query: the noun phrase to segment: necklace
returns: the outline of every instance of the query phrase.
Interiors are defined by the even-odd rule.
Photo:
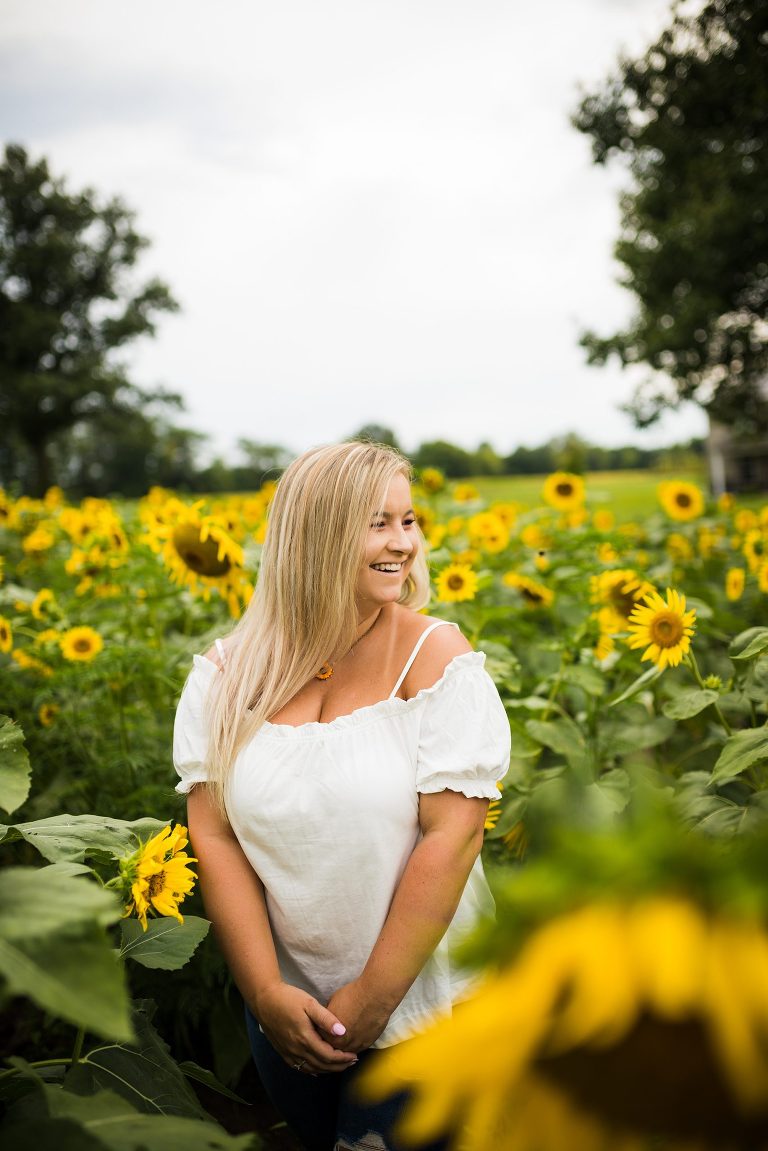
[[[333,664],[329,661],[325,661],[314,678],[318,680],[324,681],[330,678],[333,674]],[[379,612],[371,625],[359,636],[356,639],[345,654],[349,654],[373,629],[378,621],[380,610]]]

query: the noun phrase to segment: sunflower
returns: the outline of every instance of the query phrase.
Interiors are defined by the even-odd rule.
[[[508,572],[503,577],[503,583],[519,592],[528,608],[534,609],[540,607],[549,607],[555,598],[552,590],[532,579],[514,572]]]
[[[22,545],[24,552],[30,555],[39,555],[53,547],[55,541],[55,537],[48,527],[40,525],[23,538]]]
[[[6,617],[0,616],[0,652],[7,653],[11,651],[13,646],[13,639],[11,623]]]
[[[62,654],[67,661],[78,662],[87,662],[93,659],[103,648],[103,640],[100,634],[90,627],[86,626],[81,626],[69,629],[61,635],[59,642]]]
[[[12,650],[12,658],[22,670],[27,670],[46,677],[50,677],[53,673],[53,669],[42,661],[33,656],[31,656],[23,649],[16,649]]]
[[[634,608],[645,596],[654,590],[653,586],[631,569],[615,569],[602,572],[592,577],[590,591],[592,602],[609,610],[601,617],[601,629],[613,633],[625,630],[627,623]]]
[[[31,605],[31,611],[34,618],[42,622],[46,618],[50,608],[46,608],[46,604],[53,606],[55,602],[53,591],[48,588],[42,588],[36,595]]]
[[[615,526],[615,516],[610,510],[604,509],[598,509],[593,516],[593,525],[596,531],[601,532],[610,532]]]
[[[468,519],[467,528],[471,543],[489,553],[494,554],[503,550],[509,544],[509,531],[502,519],[492,511],[478,513]]]
[[[129,891],[124,916],[135,914],[146,931],[148,915],[169,916],[183,922],[178,906],[193,889],[196,876],[189,865],[197,861],[183,850],[188,844],[187,829],[178,824],[173,829],[168,825],[130,856],[120,861],[120,877],[113,885]]]
[[[57,705],[53,703],[43,703],[38,710],[38,720],[42,726],[48,728],[52,726],[59,709]]]
[[[693,555],[693,548],[687,537],[678,532],[671,532],[666,539],[666,550],[673,559],[681,561],[686,561],[692,559]]]
[[[670,481],[659,484],[657,491],[660,502],[667,515],[674,520],[683,522],[694,519],[701,515],[704,509],[704,499],[700,488],[694,484],[683,481]]]
[[[758,570],[757,576],[758,582],[758,586],[761,592],[768,593],[768,562],[765,562]]]
[[[585,493],[585,486],[582,477],[568,472],[559,471],[547,476],[543,486],[543,498],[548,505],[559,511],[568,512],[578,509],[584,503]]]
[[[475,997],[458,1006],[450,1017],[409,1041],[383,1051],[362,1077],[361,1088],[370,1099],[408,1088],[410,1096],[398,1131],[403,1139],[417,1144],[450,1131],[456,1145],[477,1151],[602,1151],[656,1146],[658,1136],[672,1136],[665,1149],[717,1146],[764,1147],[764,1140],[747,1137],[753,1123],[764,1130],[768,1100],[768,1052],[765,1039],[765,971],[768,964],[768,935],[760,922],[708,914],[686,897],[658,894],[623,904],[597,903],[560,915],[534,931],[513,964],[488,977]]]
[[[742,508],[737,511],[734,517],[734,525],[738,533],[745,534],[759,525],[759,520],[757,515],[752,509]]]
[[[759,529],[753,529],[746,533],[743,545],[743,553],[748,563],[751,572],[756,572],[759,568],[768,558],[767,536]]]
[[[725,591],[726,597],[729,601],[734,602],[740,599],[743,593],[745,584],[745,572],[743,568],[731,568],[726,572],[725,583]]]
[[[667,588],[666,601],[655,591],[645,596],[643,604],[636,605],[629,618],[628,630],[631,634],[628,644],[633,649],[648,646],[640,659],[651,660],[661,669],[670,666],[677,666],[690,647],[690,639],[694,633],[695,610],[686,611],[686,598],[674,590]]]
[[[432,467],[425,467],[421,472],[419,477],[422,486],[427,493],[434,494],[442,490],[445,485],[445,477],[443,473],[440,469]]]
[[[478,576],[469,564],[455,562],[450,564],[440,572],[437,581],[437,597],[442,602],[461,602],[474,599],[477,593],[478,581]]]
[[[463,503],[472,502],[479,499],[480,494],[477,488],[471,483],[464,482],[456,485],[453,491],[453,498],[456,502]]]
[[[241,568],[243,563],[243,550],[213,517],[201,515],[197,506],[189,508],[182,505],[174,523],[166,529],[162,557],[175,582],[195,590],[199,582],[208,587],[227,582],[236,568]]]

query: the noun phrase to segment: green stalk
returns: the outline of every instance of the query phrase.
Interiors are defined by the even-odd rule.
[[[706,686],[702,677],[693,651],[689,650],[684,659],[687,665],[693,673],[696,680],[700,688],[706,690]],[[714,709],[721,724],[729,737],[734,734],[733,730],[723,714],[718,702],[714,701],[711,705]]]

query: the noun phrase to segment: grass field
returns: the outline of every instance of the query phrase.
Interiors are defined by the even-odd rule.
[[[666,471],[631,470],[625,471],[591,473],[585,476],[588,505],[592,508],[603,506],[613,511],[618,520],[642,518],[658,509],[657,487],[660,482],[672,479],[693,482],[706,490],[706,474],[702,471],[687,470],[673,473]],[[485,499],[493,501],[516,502],[530,508],[541,506],[544,476],[505,476],[501,477],[482,477],[472,481]]]

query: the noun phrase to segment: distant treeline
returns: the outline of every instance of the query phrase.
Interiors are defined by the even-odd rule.
[[[255,490],[268,478],[277,478],[295,453],[283,445],[240,439],[231,456],[202,463],[208,437],[199,432],[174,426],[155,415],[125,413],[78,425],[60,437],[50,448],[52,472],[70,496],[97,495],[139,496],[155,485],[193,493]],[[688,469],[702,464],[706,443],[701,438],[662,448],[650,449],[632,445],[614,448],[591,445],[573,433],[554,438],[537,447],[519,446],[507,455],[500,454],[488,443],[482,443],[473,451],[443,440],[424,442],[412,453],[403,449],[392,429],[371,423],[348,437],[387,443],[405,452],[416,468],[437,467],[450,479],[478,476],[547,474],[555,470],[582,472],[649,468]],[[0,485],[23,491],[30,490],[33,462],[17,440],[0,438]]]

